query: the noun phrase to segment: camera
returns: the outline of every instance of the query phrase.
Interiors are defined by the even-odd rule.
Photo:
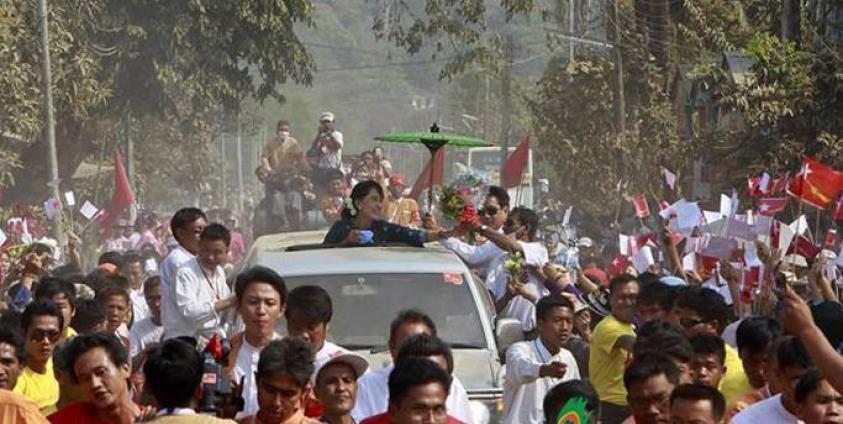
[[[235,390],[230,377],[224,371],[231,349],[230,343],[227,339],[220,337],[215,332],[209,340],[205,348],[201,353],[203,361],[203,375],[202,380],[203,396],[198,409],[199,413],[218,416],[232,414],[243,409],[244,401],[241,395]]]

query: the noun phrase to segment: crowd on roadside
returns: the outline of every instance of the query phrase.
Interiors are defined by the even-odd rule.
[[[514,204],[505,188],[489,186],[476,214],[464,214],[455,222],[420,214],[416,202],[405,195],[404,181],[374,153],[364,158],[350,180],[339,169],[333,116],[325,113],[314,153],[288,153],[289,124],[279,123],[278,145],[267,146],[259,173],[266,182],[279,175],[277,157],[318,157],[315,178],[323,182],[330,226],[323,243],[332,247],[402,244],[420,247],[437,242],[460,257],[488,288],[497,318],[517,320],[524,338],[499,352],[505,367],[501,405],[503,423],[806,423],[843,423],[843,305],[839,302],[840,270],[831,250],[809,257],[783,254],[762,238],[733,249],[714,263],[694,245],[706,237],[701,227],[678,237],[674,216],[654,221],[659,229],[600,237],[549,237],[547,225],[534,210]],[[393,364],[378,368],[361,355],[329,341],[332,320],[354,321],[354,316],[334,316],[334,300],[322,286],[306,285],[289,289],[278,271],[259,266],[232,269],[245,253],[250,237],[237,227],[234,215],[185,207],[166,219],[143,213],[135,222],[117,221],[94,266],[84,267],[77,242],[70,243],[59,264],[52,245],[36,242],[27,245],[5,264],[0,309],[0,422],[105,423],[161,422],[322,423],[486,423],[489,417],[472,408],[451,349],[425,310],[403,310],[383,326]],[[290,192],[267,186],[267,196],[287,206]],[[763,263],[752,286],[750,263]],[[336,250],[325,249],[326,260]]]

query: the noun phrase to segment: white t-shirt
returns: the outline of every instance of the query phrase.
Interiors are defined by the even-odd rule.
[[[551,355],[539,338],[534,340],[515,343],[507,350],[506,371],[503,396],[505,408],[504,423],[509,424],[534,423],[539,424],[544,422],[543,407],[543,401],[546,394],[556,385],[563,382],[580,379],[579,369],[575,359],[569,351],[563,348],[555,355]],[[562,379],[550,378],[539,378],[540,367],[553,362],[560,362],[567,365],[567,371]]]
[[[175,308],[174,302],[170,302],[171,284],[175,280],[176,272],[183,266],[190,261],[194,260],[195,256],[189,252],[180,245],[176,245],[160,265],[160,275],[162,291],[162,301],[161,305],[162,322],[166,324],[168,315],[177,314],[178,312]]]
[[[441,244],[455,253],[472,268],[476,269],[479,275],[483,278],[487,278],[491,270],[492,265],[496,264],[494,260],[506,255],[506,252],[490,241],[477,246],[466,243],[457,238],[449,238],[441,241]]]
[[[366,373],[358,380],[358,392],[357,401],[351,415],[358,423],[366,418],[386,412],[388,408],[389,395],[388,380],[390,374],[394,368],[394,364],[384,368]],[[446,402],[446,407],[448,415],[468,424],[473,424],[473,420],[471,414],[467,392],[459,379],[454,375]]]
[[[534,329],[536,323],[534,303],[521,296],[515,296],[501,313],[499,317],[516,319],[521,322],[523,331],[527,332]],[[493,294],[496,299],[500,299],[506,294],[508,278],[504,265],[510,255],[503,255],[495,258],[494,267],[487,278],[487,287]],[[548,261],[548,253],[543,243],[535,243],[519,242],[524,252],[524,264],[537,267],[543,267]],[[550,294],[545,285],[531,274],[526,287],[537,300]]]
[[[152,344],[160,342],[163,336],[164,330],[164,326],[159,326],[153,323],[151,317],[148,317],[140,321],[136,321],[129,332],[130,353],[130,357],[134,357]]]
[[[242,344],[237,356],[233,373],[234,382],[239,383],[240,379],[243,378],[243,387],[242,394],[244,401],[244,409],[236,414],[236,419],[256,414],[259,410],[259,406],[257,400],[257,388],[255,380],[255,375],[260,355],[263,347],[254,347],[247,342],[244,334]],[[276,340],[281,337],[275,334],[272,340]]]
[[[162,316],[163,323],[166,328],[165,339],[169,339],[181,336],[195,336],[198,330],[212,330],[218,328],[220,324],[219,316],[214,309],[214,303],[230,296],[230,290],[226,283],[225,275],[222,267],[217,266],[216,270],[205,270],[200,264],[198,260],[194,258],[179,269],[176,273],[173,285],[169,289],[168,301],[169,310],[175,312]]]
[[[774,424],[802,424],[802,421],[785,409],[781,401],[781,393],[751,405],[733,417],[729,424],[755,424],[759,423]]]
[[[129,293],[132,304],[133,314],[133,318],[136,323],[148,317],[149,317],[150,313],[144,294],[143,286],[140,289],[136,290],[130,288]]]

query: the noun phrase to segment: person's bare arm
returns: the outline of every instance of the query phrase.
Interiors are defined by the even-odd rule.
[[[682,271],[681,262],[677,248],[672,239],[669,229],[662,223],[660,228],[662,241],[664,247],[666,260],[667,260],[670,273],[684,279],[684,274]]]
[[[801,339],[809,355],[821,373],[832,385],[839,392],[843,392],[843,357],[835,349],[814,322],[809,307],[806,302],[795,293],[790,287],[786,286],[783,302],[784,306],[783,314],[784,324],[789,333],[796,335]]]
[[[626,334],[619,337],[614,344],[613,349],[623,349],[628,352],[632,352],[634,346],[636,341],[636,336]]]

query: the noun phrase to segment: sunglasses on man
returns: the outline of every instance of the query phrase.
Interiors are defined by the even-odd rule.
[[[485,215],[491,217],[497,215],[500,210],[499,208],[493,206],[489,206],[482,209],[477,212],[481,216]]]

